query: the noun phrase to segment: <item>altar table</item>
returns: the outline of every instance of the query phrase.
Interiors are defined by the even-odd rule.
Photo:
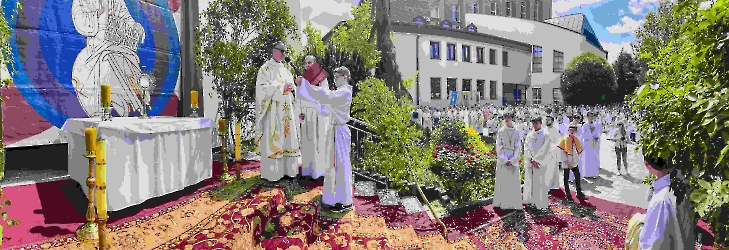
[[[88,177],[88,161],[85,155],[85,143],[84,128],[92,127],[97,128],[98,136],[106,140],[107,154],[107,185],[108,211],[115,211],[139,204],[147,200],[177,191],[200,182],[212,176],[212,126],[209,118],[155,117],[147,119],[142,119],[135,117],[116,117],[109,121],[103,121],[99,118],[68,119],[62,127],[68,138],[68,170],[70,178],[81,184],[84,194],[88,195],[88,187],[85,182]]]

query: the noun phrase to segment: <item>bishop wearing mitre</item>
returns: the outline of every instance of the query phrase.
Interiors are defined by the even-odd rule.
[[[294,80],[293,76],[287,68],[281,62],[286,51],[286,47],[283,42],[277,42],[273,49],[273,58],[262,65],[259,70],[256,83],[256,110],[255,138],[261,157],[260,165],[261,177],[269,181],[277,181],[285,176],[292,177],[297,177],[300,158],[298,126],[294,112],[294,97],[292,93]]]

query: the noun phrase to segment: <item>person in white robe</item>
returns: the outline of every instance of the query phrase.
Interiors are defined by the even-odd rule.
[[[554,124],[554,119],[550,116],[546,116],[545,120],[544,129],[548,132],[549,138],[548,144],[549,146],[549,157],[551,164],[547,164],[545,176],[547,186],[553,189],[559,189],[559,167],[561,163],[561,158],[559,154],[560,150],[557,146],[561,138],[562,137],[557,128]]]
[[[353,184],[351,162],[350,156],[351,152],[351,131],[347,124],[350,119],[353,93],[353,89],[348,83],[350,76],[350,71],[345,67],[340,67],[334,70],[334,77],[337,90],[333,91],[328,89],[316,88],[309,84],[298,80],[299,87],[298,90],[301,96],[313,102],[317,102],[329,108],[332,115],[332,119],[330,124],[334,127],[335,135],[333,139],[335,147],[332,153],[336,155],[334,168],[327,168],[323,186],[322,202],[326,208],[330,209],[335,212],[344,212],[352,209],[353,199]]]
[[[298,122],[294,120],[299,114],[295,114],[294,99],[292,92],[295,88],[293,86],[294,80],[292,74],[281,62],[287,47],[281,42],[277,42],[274,46],[273,53],[273,58],[262,65],[258,72],[256,84],[256,102],[255,109],[257,114],[255,128],[255,138],[261,157],[260,165],[261,177],[269,181],[277,181],[285,176],[294,178],[298,175],[300,156]]]
[[[298,95],[297,98],[300,104],[301,138],[301,152],[302,170],[301,175],[306,178],[317,179],[324,176],[326,169],[332,166],[333,157],[327,149],[333,145],[326,145],[333,143],[326,139],[331,136],[331,130],[329,126],[330,111],[327,107],[315,102],[312,102]],[[309,69],[316,61],[316,57],[310,55],[305,57],[304,65],[305,69]],[[317,88],[329,89],[329,84],[326,77]],[[301,78],[301,81],[308,82],[306,79]]]
[[[505,126],[498,131],[496,139],[497,163],[495,177],[495,186],[493,202],[494,207],[503,210],[507,210],[514,209],[521,210],[522,208],[520,171],[521,167],[519,162],[521,153],[521,140],[519,131],[515,128],[512,122],[513,114],[511,113],[504,114]]]
[[[587,116],[587,122],[583,124],[580,131],[578,131],[579,136],[582,140],[582,144],[584,148],[584,152],[581,155],[580,164],[580,171],[583,177],[594,179],[599,176],[600,160],[599,156],[600,152],[600,146],[602,131],[602,127],[599,121],[595,120],[596,114],[595,112],[589,112]]]
[[[551,144],[549,131],[542,128],[542,121],[541,117],[536,117],[532,119],[532,126],[533,130],[528,133],[525,140],[524,161],[524,176],[523,199],[524,203],[528,203],[535,206],[537,209],[544,210],[548,209],[548,193],[551,187],[548,182],[547,170],[553,163],[550,154]]]

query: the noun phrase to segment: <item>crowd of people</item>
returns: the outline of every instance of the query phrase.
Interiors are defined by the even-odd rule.
[[[582,192],[581,183],[582,178],[595,179],[599,177],[602,136],[613,142],[618,174],[629,176],[627,160],[627,145],[637,143],[639,135],[635,118],[641,114],[624,105],[609,106],[579,107],[560,105],[520,105],[505,107],[498,107],[491,105],[477,105],[470,107],[448,107],[442,108],[418,106],[412,114],[412,121],[428,132],[444,120],[459,120],[479,131],[483,138],[494,138],[497,155],[493,204],[496,210],[522,210],[524,204],[538,213],[549,213],[548,198],[550,190],[559,188],[559,173],[561,172],[567,202],[577,203],[571,191],[570,184],[575,185],[575,197],[581,201],[589,198]],[[645,168],[657,177],[649,198],[649,205],[646,214],[637,214],[631,219],[626,240],[627,249],[683,249],[681,234],[675,214],[676,197],[669,191],[670,181],[669,168],[666,160],[652,155],[643,155]],[[523,186],[519,176],[523,168],[524,174]]]

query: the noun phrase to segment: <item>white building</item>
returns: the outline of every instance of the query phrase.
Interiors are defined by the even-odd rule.
[[[390,12],[395,34],[396,60],[404,77],[412,76],[416,69],[420,73],[418,83],[411,91],[416,103],[427,105],[447,106],[448,96],[454,85],[459,95],[459,103],[489,102],[498,103],[520,101],[531,103],[550,103],[562,101],[559,80],[564,67],[574,57],[588,50],[607,58],[607,52],[603,49],[589,23],[581,13],[551,19],[551,0],[512,1],[502,0],[391,0]],[[452,57],[451,50],[456,50]],[[470,88],[470,93],[463,93]]]

